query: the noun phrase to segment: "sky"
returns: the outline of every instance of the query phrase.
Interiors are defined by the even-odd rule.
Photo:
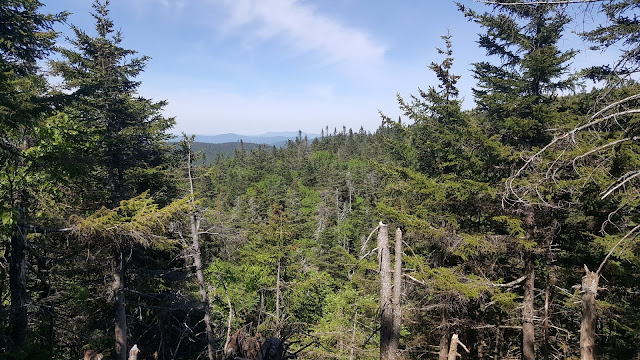
[[[471,90],[475,83],[470,73],[471,63],[484,59],[484,52],[477,47],[477,34],[483,31],[475,24],[467,21],[458,10],[454,1],[441,0],[111,0],[110,14],[116,28],[122,31],[124,47],[151,57],[144,73],[138,76],[140,96],[169,102],[163,113],[177,119],[172,132],[207,135],[233,133],[249,135],[283,131],[318,133],[325,128],[375,131],[381,123],[379,111],[395,119],[399,117],[396,94],[406,97],[437,84],[437,79],[427,67],[429,63],[443,61],[435,48],[444,46],[441,36],[449,31],[452,36],[454,56],[454,72],[462,76],[458,84],[466,109],[474,106]],[[41,0],[45,5],[41,12],[71,11],[68,22],[95,36],[91,0]],[[607,61],[607,54],[588,52],[588,46],[570,35],[561,46],[582,51],[573,61],[576,68],[592,61]],[[465,5],[480,11],[492,9],[473,0],[458,0]],[[60,25],[57,30],[70,35],[68,25]],[[63,38],[59,45],[67,46]]]

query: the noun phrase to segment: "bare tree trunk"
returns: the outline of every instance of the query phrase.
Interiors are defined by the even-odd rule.
[[[483,360],[484,358],[486,342],[485,343],[484,337],[483,339],[481,334],[480,336],[481,338],[479,339],[477,349],[477,360]]]
[[[379,294],[380,300],[381,328],[380,326],[380,360],[391,360],[395,359],[395,355],[392,350],[391,345],[391,339],[393,335],[393,310],[391,305],[392,299],[392,286],[390,256],[388,233],[388,226],[380,222],[379,226],[378,243],[380,283],[380,290]]]
[[[223,285],[225,289],[225,291],[227,302],[229,309],[227,327],[227,331],[225,343],[225,349],[228,344],[230,340],[231,334],[232,329],[233,311],[231,300],[228,292],[226,286],[224,286],[224,282]]]
[[[26,256],[27,234],[26,229],[20,225],[16,225],[13,230],[11,237],[11,253],[9,274],[10,278],[10,294],[11,301],[9,315],[9,331],[12,344],[12,348],[19,348],[25,343],[27,335],[28,319],[27,309],[28,297],[26,286]],[[18,223],[24,222],[24,212],[21,210]]]
[[[526,278],[524,284],[523,310],[522,325],[522,360],[535,360],[535,353],[534,349],[535,339],[534,326],[533,322],[534,318],[534,299],[535,271],[532,253],[525,253],[525,274]]]
[[[196,272],[196,277],[198,282],[201,300],[204,312],[204,320],[207,339],[207,351],[209,360],[214,360],[215,356],[215,342],[211,325],[211,318],[209,300],[207,292],[207,288],[202,267],[202,259],[200,246],[199,227],[199,221],[193,212],[190,217],[191,219],[192,247],[194,264]]]
[[[459,340],[458,334],[453,334],[451,340],[448,355],[447,360],[454,360],[458,359],[456,358],[461,356],[457,351],[458,346],[462,346],[464,350],[468,353],[469,353],[469,351],[465,345]]]
[[[356,309],[354,314],[353,323],[352,335],[351,342],[350,356],[350,360],[354,360],[355,344],[356,333],[357,317],[358,314]]]
[[[581,360],[594,360],[595,340],[596,303],[596,299],[599,280],[599,272],[592,272],[585,266],[585,271],[586,273],[582,280],[582,290],[583,294],[582,299],[582,317],[580,335],[580,348]]]
[[[276,291],[276,326],[277,328],[275,334],[277,338],[280,338],[281,326],[280,310],[281,290],[281,261],[282,260],[278,259],[277,268]]]
[[[502,330],[498,325],[496,328],[495,346],[494,351],[494,356],[493,360],[499,360],[504,358],[503,353],[504,346]],[[499,324],[502,322],[502,318],[500,317],[499,316],[497,323]]]
[[[551,294],[550,296],[550,276],[547,276],[547,283],[545,289],[545,300],[544,311],[543,334],[544,339],[543,358],[545,360],[549,360],[549,343],[550,311],[549,312]]]
[[[207,352],[209,360],[214,360],[215,356],[215,341],[211,325],[211,314],[207,288],[203,272],[200,233],[200,220],[194,207],[190,215],[190,223],[192,242],[192,255],[196,272],[196,277],[198,282],[201,299],[201,303],[203,307],[205,328],[207,339]],[[191,201],[193,201],[194,191],[192,171],[192,156],[191,147],[193,136],[190,140],[185,137],[185,141],[188,145],[187,164],[188,174],[190,189]]]
[[[116,359],[119,360],[127,360],[127,330],[126,307],[126,302],[124,290],[125,286],[125,256],[123,250],[118,250],[119,254],[116,255],[112,268],[112,276],[113,280],[112,285],[112,295],[114,300],[115,312],[115,337]]]
[[[440,326],[442,330],[441,331],[439,355],[439,360],[448,360],[449,341],[448,320],[446,303],[441,310],[441,324]]]
[[[395,234],[395,257],[393,279],[393,328],[392,337],[390,343],[391,351],[395,358],[398,352],[402,321],[401,292],[402,294],[402,253],[403,249],[402,238],[402,232],[398,227]]]
[[[134,343],[134,346],[130,349],[129,353],[129,357],[128,360],[137,360],[139,351],[138,347]]]

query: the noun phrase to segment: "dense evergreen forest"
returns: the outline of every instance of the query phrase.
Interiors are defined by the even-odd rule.
[[[416,85],[415,96],[397,99],[404,116],[396,120],[382,114],[378,130],[325,129],[313,142],[301,137],[281,148],[261,146],[202,162],[189,135],[176,147],[167,142],[174,119],[163,116],[164,103],[142,97],[137,79],[149,59],[121,46],[121,35],[109,16],[108,0],[94,2],[95,29],[73,28],[69,48],[56,48],[57,28],[68,14],[45,14],[38,0],[3,0],[0,9],[0,359],[232,359],[236,358],[363,359],[640,359],[640,228],[638,206],[640,199],[640,85],[636,80],[640,57],[640,0],[572,1],[505,0],[460,7],[460,15],[481,26],[477,52],[489,60],[471,64],[476,81],[474,109],[462,109],[453,66],[452,36],[443,35],[438,59],[426,59],[439,82]],[[559,46],[571,23],[582,21],[581,15],[603,20],[601,24],[579,35],[588,47],[619,50],[619,61],[576,70],[571,64],[576,52]],[[62,80],[55,86],[48,84],[51,75]]]

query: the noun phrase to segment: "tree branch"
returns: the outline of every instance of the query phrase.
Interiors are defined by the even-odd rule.
[[[611,249],[599,266],[596,272],[597,276],[599,276],[603,268],[609,258],[613,253],[617,247],[634,233],[639,229],[640,229],[640,225],[637,225],[615,244]]]
[[[637,171],[634,173],[631,172],[626,174],[622,178],[623,180],[615,186],[604,193],[604,194],[601,198],[601,200],[605,198],[619,188],[636,177],[640,175],[640,171]]]
[[[526,279],[526,276],[523,276],[519,278],[508,283],[503,284],[489,283],[490,286],[497,287],[512,287],[522,282]]]

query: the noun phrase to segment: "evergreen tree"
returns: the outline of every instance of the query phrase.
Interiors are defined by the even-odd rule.
[[[149,57],[135,58],[136,51],[122,48],[122,36],[109,17],[108,1],[97,0],[93,3],[96,34],[94,38],[76,26],[71,26],[76,38],[69,40],[75,49],[59,49],[63,59],[51,62],[52,73],[63,77],[62,87],[71,93],[63,98],[63,110],[71,120],[84,130],[83,136],[88,146],[83,161],[89,170],[85,175],[74,178],[81,202],[85,208],[97,210],[102,207],[114,209],[123,201],[148,190],[158,197],[160,189],[165,184],[162,168],[165,164],[168,138],[167,129],[173,125],[173,119],[162,117],[161,110],[166,105],[165,101],[155,102],[137,94],[140,83],[134,79],[143,71]],[[127,343],[126,287],[127,261],[134,245],[130,242],[117,242],[109,258],[112,280],[111,297],[115,312],[116,358],[126,359],[128,350]]]
[[[562,5],[533,1],[529,4],[521,4],[516,0],[508,0],[494,4],[494,12],[481,14],[459,5],[465,16],[485,28],[486,32],[481,34],[478,42],[479,46],[485,50],[487,55],[497,57],[500,63],[494,64],[487,61],[475,63],[473,71],[478,82],[478,87],[473,90],[479,110],[486,113],[487,120],[494,133],[501,135],[503,142],[521,148],[541,145],[550,140],[549,128],[560,120],[553,112],[553,102],[560,92],[572,88],[574,80],[568,75],[570,62],[577,52],[571,50],[561,51],[558,46],[565,27],[571,20],[563,10]]]
[[[552,134],[550,129],[567,121],[558,110],[557,97],[562,90],[570,89],[573,85],[573,78],[568,74],[569,62],[575,54],[573,50],[561,51],[558,46],[565,27],[571,19],[563,11],[563,7],[557,4],[536,2],[525,3],[509,0],[493,4],[495,12],[479,14],[459,4],[466,17],[482,26],[485,30],[478,42],[488,55],[499,58],[499,63],[481,62],[474,64],[474,71],[479,87],[474,92],[479,110],[493,133],[499,135],[502,142],[512,147],[516,152],[525,151],[543,145],[550,140]],[[554,219],[559,216],[551,208],[534,206],[518,202],[516,207],[509,208],[510,213],[505,219],[519,224],[523,237],[513,239],[522,257],[524,275],[522,325],[522,358],[528,360],[535,359],[535,329],[534,325],[535,299],[536,258],[544,252],[545,244],[553,242]]]
[[[63,60],[51,62],[52,73],[63,78],[62,87],[72,93],[65,99],[66,105],[62,110],[86,131],[84,135],[89,143],[87,155],[84,160],[90,167],[90,175],[82,179],[86,204],[95,209],[103,205],[110,207],[117,206],[120,200],[126,199],[149,189],[156,193],[163,184],[160,180],[162,176],[161,168],[164,163],[167,149],[166,140],[171,136],[166,132],[174,123],[174,119],[163,117],[161,113],[166,101],[155,102],[136,94],[141,82],[134,80],[144,69],[149,57],[133,57],[137,51],[121,48],[122,34],[114,29],[114,23],[109,19],[108,1],[96,0],[93,5],[97,36],[93,37],[77,27],[71,26],[76,38],[69,40],[75,49],[60,49]]]
[[[7,324],[10,341],[0,344],[0,351],[9,352],[11,358],[23,358],[31,355],[23,345],[28,341],[28,304],[26,263],[28,226],[39,206],[38,194],[50,192],[52,185],[49,181],[53,172],[38,157],[38,151],[33,151],[43,140],[37,130],[48,122],[51,113],[43,95],[47,89],[47,84],[38,67],[38,61],[44,59],[52,49],[57,35],[52,26],[64,18],[65,14],[43,14],[39,12],[42,3],[35,0],[8,0],[0,3],[0,169],[0,219],[0,239],[10,239],[8,248],[10,305],[9,313],[0,324],[4,328]],[[3,266],[1,278],[3,291],[6,274]]]

